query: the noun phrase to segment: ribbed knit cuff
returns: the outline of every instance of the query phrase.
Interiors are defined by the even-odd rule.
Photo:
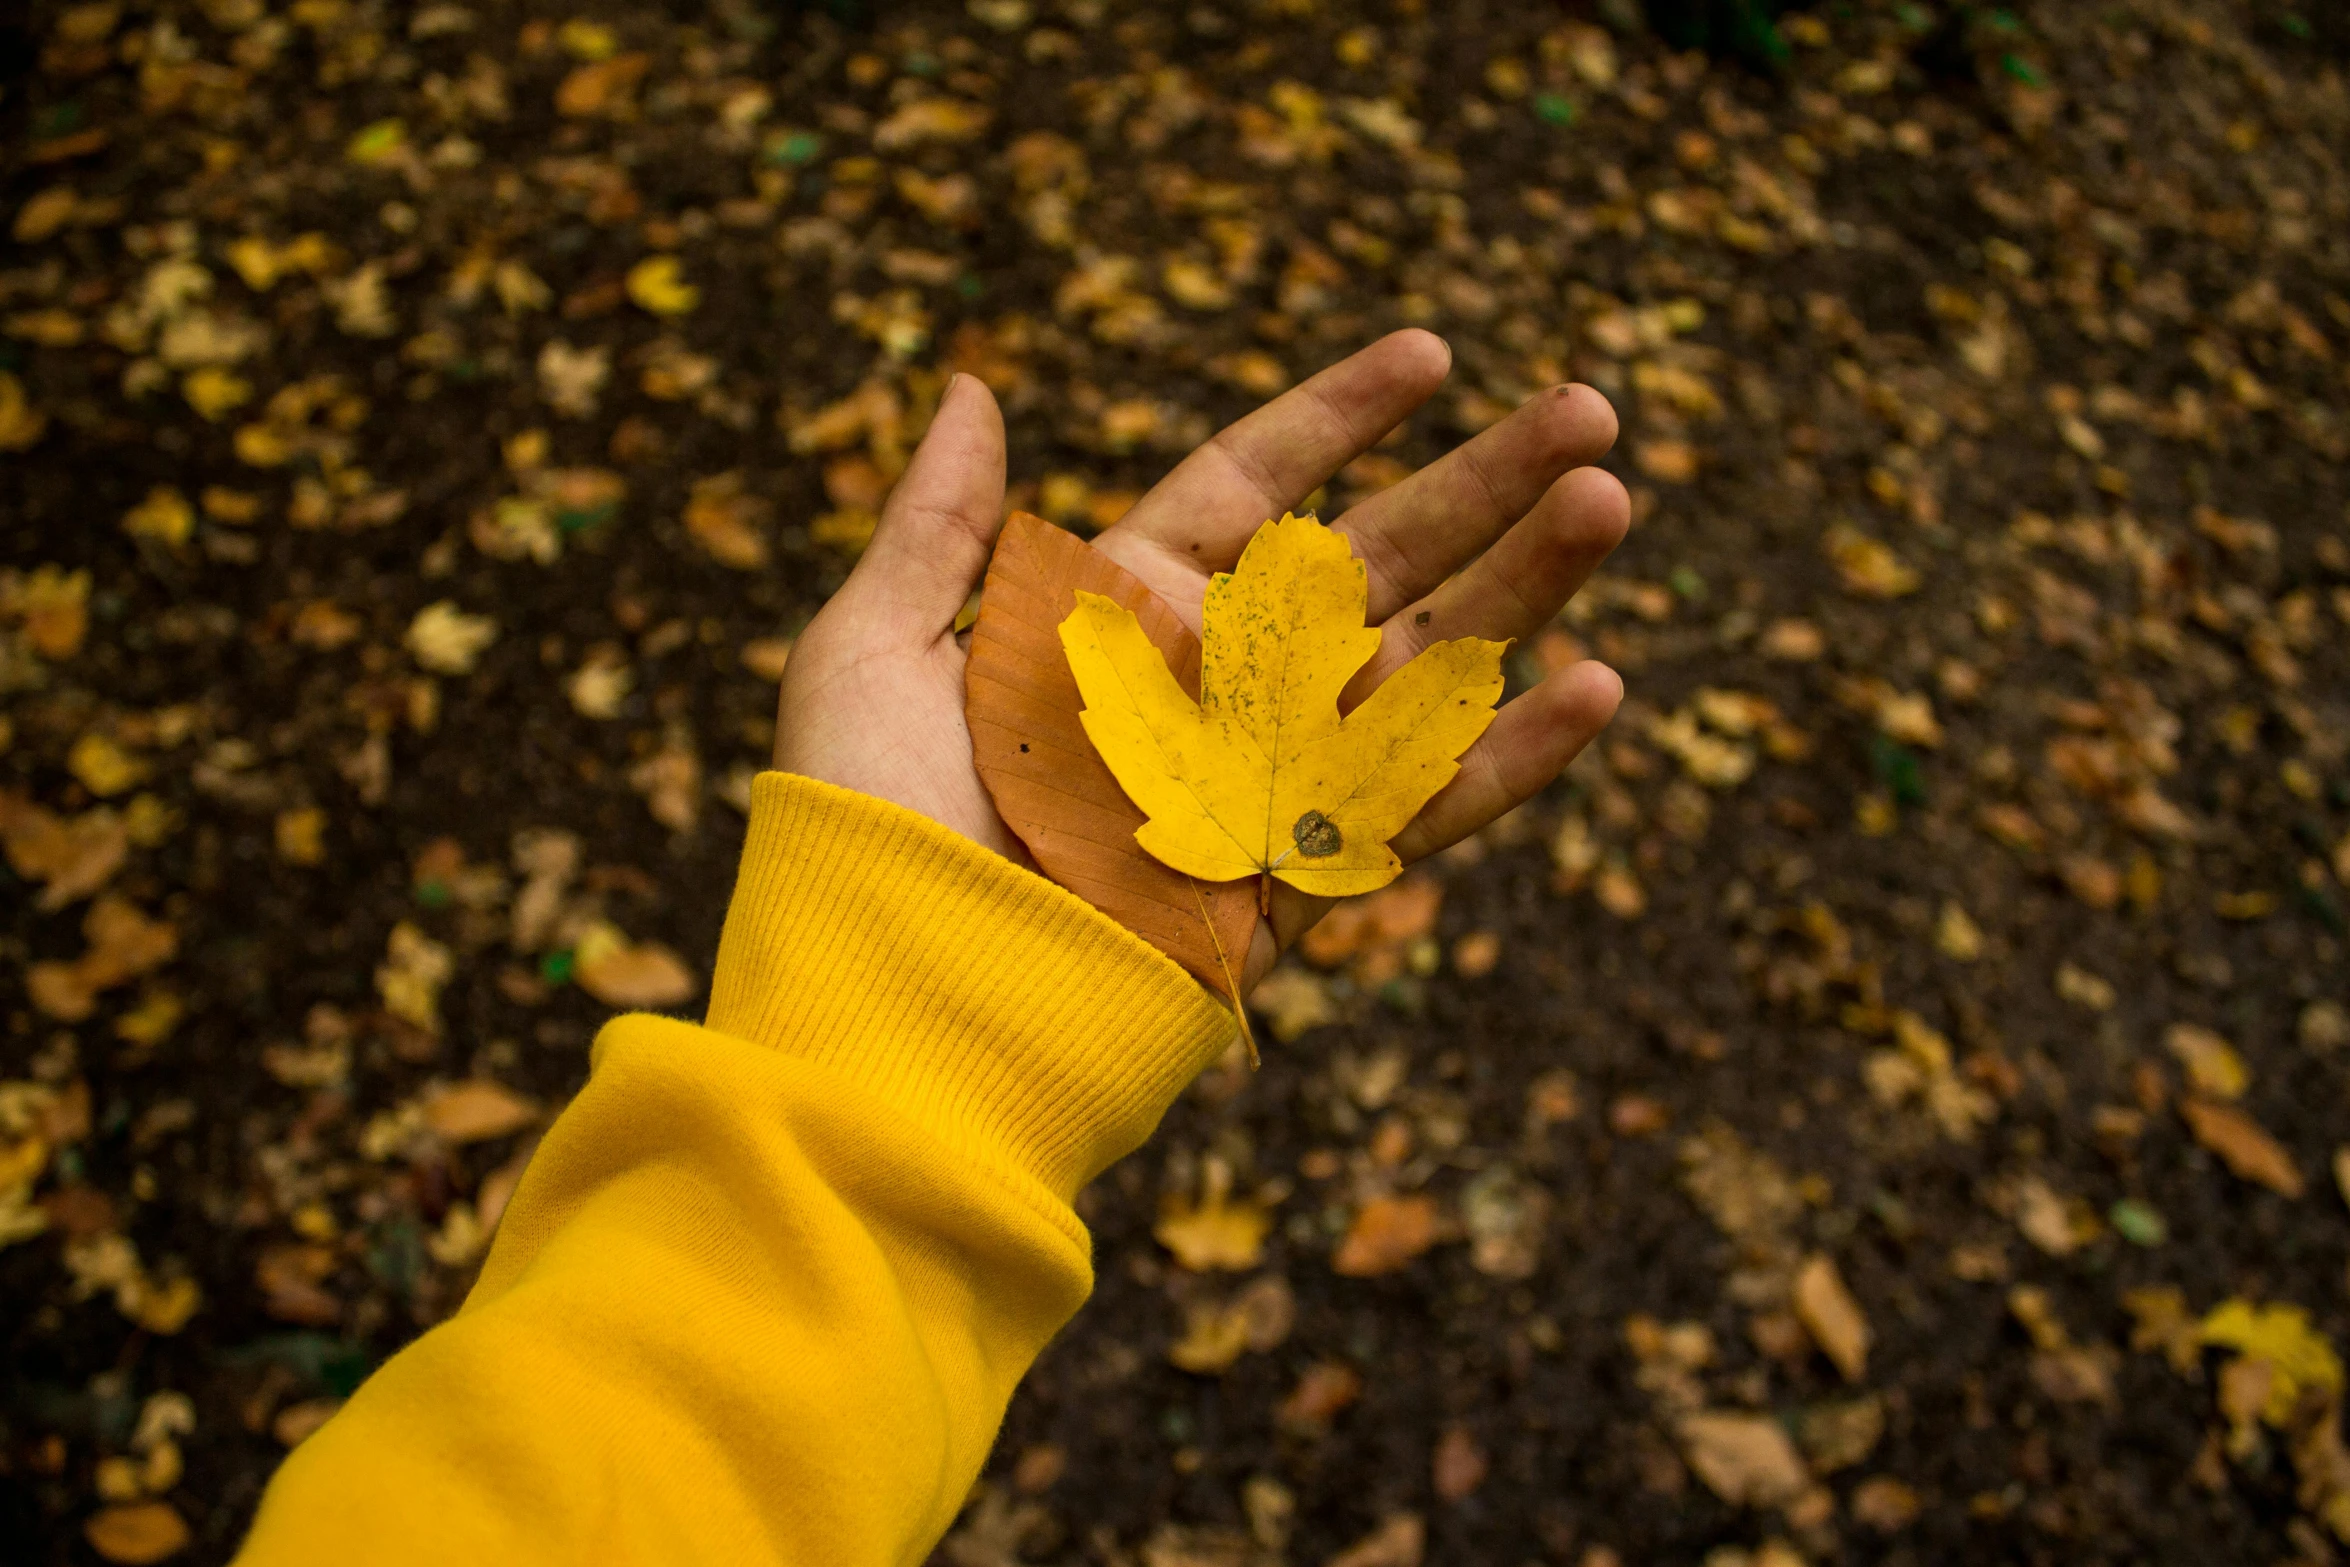
[[[706,1026],[825,1067],[856,1083],[972,1161],[1029,1177],[1064,1204],[1092,1177],[1146,1140],[1176,1095],[1230,1043],[1232,1017],[1182,968],[1072,894],[927,818],[890,803],[793,774],[766,772],[754,780],[749,833],[718,956]]]

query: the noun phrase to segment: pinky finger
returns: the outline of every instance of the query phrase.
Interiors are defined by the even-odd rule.
[[[1462,770],[1391,843],[1396,854],[1407,864],[1446,848],[1523,803],[1555,779],[1608,724],[1622,699],[1624,685],[1615,671],[1597,661],[1585,661],[1555,673],[1502,708],[1484,735],[1462,758]]]

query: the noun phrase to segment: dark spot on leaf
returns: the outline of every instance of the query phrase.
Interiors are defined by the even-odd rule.
[[[1310,810],[1300,817],[1293,829],[1293,838],[1299,852],[1307,858],[1324,858],[1339,854],[1344,844],[1339,827],[1321,812]]]
[[[1028,754],[1030,751],[1030,745],[1024,742],[1020,744],[1019,749],[1022,754]]]

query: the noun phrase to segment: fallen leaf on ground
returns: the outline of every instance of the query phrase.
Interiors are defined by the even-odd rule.
[[[1276,1411],[1276,1419],[1285,1430],[1309,1432],[1325,1429],[1338,1414],[1359,1399],[1364,1385],[1360,1374],[1343,1362],[1321,1361],[1309,1366]]]
[[[110,893],[96,899],[85,917],[83,928],[88,947],[82,957],[68,962],[51,960],[33,964],[25,974],[26,991],[39,1011],[62,1022],[79,1022],[95,1011],[96,997],[170,960],[177,952],[177,929],[171,922],[149,919],[133,903]]]
[[[1296,1322],[1297,1302],[1286,1281],[1277,1275],[1266,1275],[1253,1281],[1226,1302],[1196,1301],[1187,1309],[1185,1334],[1169,1350],[1169,1361],[1179,1368],[1199,1374],[1217,1373],[1230,1368],[1244,1351],[1268,1352],[1286,1341]]]
[[[966,672],[966,709],[979,772],[1004,820],[1050,877],[1171,957],[1228,1000],[1258,922],[1254,887],[1201,883],[1175,872],[1142,851],[1134,836],[1145,821],[1087,739],[1079,714],[1082,702],[1056,630],[1082,590],[1113,599],[1133,613],[1179,683],[1196,690],[1199,644],[1169,607],[1099,551],[1040,518],[1016,512],[1004,528],[988,571]]]
[[[1471,1265],[1487,1276],[1508,1279],[1530,1278],[1538,1269],[1551,1203],[1550,1193],[1539,1184],[1526,1179],[1507,1164],[1497,1164],[1476,1176],[1462,1191],[1460,1202],[1462,1222],[1471,1242]]]
[[[700,303],[700,289],[684,281],[681,260],[675,255],[657,255],[638,262],[628,273],[625,286],[629,298],[641,308],[657,316],[674,317],[691,313]]]
[[[1895,1533],[1909,1526],[1921,1513],[1922,1505],[1914,1489],[1902,1481],[1889,1476],[1876,1476],[1861,1482],[1852,1493],[1850,1509],[1855,1521],[1878,1533]]]
[[[1221,1160],[1210,1159],[1206,1164],[1201,1198],[1196,1204],[1173,1194],[1163,1203],[1153,1234],[1187,1271],[1199,1272],[1217,1269],[1239,1271],[1255,1267],[1261,1259],[1263,1242],[1273,1220],[1270,1212],[1245,1199],[1236,1202],[1229,1197],[1230,1171]]]
[[[769,509],[764,498],[747,492],[743,474],[737,471],[695,481],[683,518],[687,533],[718,563],[739,570],[757,570],[768,562],[770,551],[763,527]]]
[[[2181,1062],[2195,1091],[2209,1100],[2239,1100],[2249,1085],[2249,1072],[2241,1057],[2223,1036],[2200,1025],[2184,1023],[2172,1025],[2165,1034],[2165,1044],[2171,1054]]]
[[[580,118],[619,112],[630,103],[636,86],[653,64],[651,54],[639,52],[621,55],[575,68],[559,85],[555,100],[558,113],[567,117]]]
[[[539,1113],[537,1104],[492,1080],[477,1078],[451,1084],[426,1094],[422,1106],[425,1123],[446,1142],[459,1145],[505,1136],[535,1121]]]
[[[1424,1557],[1426,1533],[1424,1522],[1416,1513],[1393,1516],[1355,1544],[1328,1559],[1324,1567],[1420,1567]]]
[[[1830,531],[1824,544],[1846,590],[1857,596],[1882,599],[1900,598],[1918,590],[1923,580],[1918,572],[1901,561],[1887,545],[1849,528],[1840,526]]]
[[[439,600],[419,612],[410,625],[404,642],[419,665],[438,674],[461,675],[471,672],[483,651],[497,638],[498,626],[490,616],[466,614],[451,600]]]
[[[131,839],[125,819],[113,808],[99,807],[72,817],[61,816],[12,791],[0,790],[0,841],[12,869],[24,879],[44,884],[35,906],[47,913],[100,890],[127,858]]]
[[[188,1525],[168,1502],[153,1500],[106,1507],[91,1516],[84,1526],[84,1536],[92,1548],[107,1561],[126,1567],[141,1567],[166,1560],[187,1548],[192,1538]]]
[[[1865,1315],[1845,1284],[1833,1260],[1821,1253],[1808,1258],[1796,1275],[1793,1290],[1794,1311],[1816,1343],[1848,1381],[1859,1381],[1864,1374],[1872,1335]]]
[[[2258,1307],[2241,1298],[2227,1300],[2207,1314],[2199,1328],[2201,1343],[2235,1350],[2246,1359],[2266,1362],[2272,1371],[2259,1414],[2269,1423],[2281,1427],[2290,1419],[2304,1389],[2314,1390],[2331,1400],[2338,1399],[2344,1389],[2344,1371],[2340,1357],[2327,1337],[2312,1326],[2308,1312],[2299,1306],[2279,1304]]]
[[[21,623],[27,644],[40,656],[54,662],[70,659],[80,650],[87,632],[91,572],[84,570],[67,571],[55,565],[42,565],[21,578],[13,573],[0,573],[0,618]]]
[[[1301,968],[1286,965],[1273,970],[1248,997],[1249,1007],[1268,1018],[1274,1037],[1285,1044],[1293,1041],[1310,1029],[1340,1021],[1341,1015],[1321,977]]]
[[[387,939],[386,957],[374,972],[376,985],[387,1012],[436,1037],[440,1032],[439,994],[454,973],[454,961],[448,948],[408,921],[396,924]]]
[[[1432,1457],[1432,1484],[1438,1496],[1447,1501],[1458,1501],[1475,1492],[1483,1483],[1489,1471],[1489,1460],[1466,1426],[1454,1425],[1447,1428],[1439,1439]]]
[[[1332,1257],[1333,1270],[1346,1277],[1368,1277],[1398,1271],[1431,1247],[1437,1239],[1437,1206],[1432,1198],[1418,1195],[1403,1197],[1375,1196],[1360,1207]]]
[[[1682,1418],[1676,1428],[1689,1467],[1716,1495],[1735,1506],[1774,1507],[1790,1502],[1810,1485],[1811,1477],[1784,1428],[1769,1416],[1705,1410]]]
[[[675,1006],[688,1001],[699,991],[699,980],[676,953],[657,943],[632,943],[613,926],[598,922],[580,937],[573,951],[572,976],[584,991],[610,1007],[645,1009]]]
[[[2182,1096],[2178,1109],[2195,1139],[2214,1154],[2238,1177],[2268,1187],[2288,1197],[2297,1198],[2305,1188],[2303,1178],[2291,1155],[2248,1114],[2237,1108]]]
[[[80,736],[68,752],[66,762],[68,770],[92,794],[103,799],[124,793],[145,780],[149,771],[147,764],[122,746],[110,735],[92,729]]]

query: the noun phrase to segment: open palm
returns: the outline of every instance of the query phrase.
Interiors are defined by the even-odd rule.
[[[964,650],[952,624],[984,573],[1003,514],[1006,462],[1003,419],[985,385],[966,374],[953,381],[854,572],[797,642],[782,685],[775,766],[896,802],[1013,858],[1026,859],[977,776],[964,715]],[[1368,620],[1382,629],[1381,649],[1347,691],[1349,707],[1434,639],[1525,637],[1549,621],[1625,534],[1628,498],[1615,478],[1590,466],[1613,444],[1617,422],[1605,399],[1585,386],[1553,387],[1439,462],[1352,508],[1333,523],[1368,568]],[[1451,352],[1432,333],[1395,332],[1309,380],[1201,445],[1093,543],[1198,627],[1209,577],[1231,567],[1257,526],[1301,502],[1423,404],[1450,371]],[[1614,671],[1589,660],[1559,671],[1505,705],[1452,781],[1392,843],[1407,864],[1474,832],[1548,784],[1611,718],[1623,689]],[[1277,884],[1271,921],[1260,925],[1244,978],[1251,985],[1329,904]]]

